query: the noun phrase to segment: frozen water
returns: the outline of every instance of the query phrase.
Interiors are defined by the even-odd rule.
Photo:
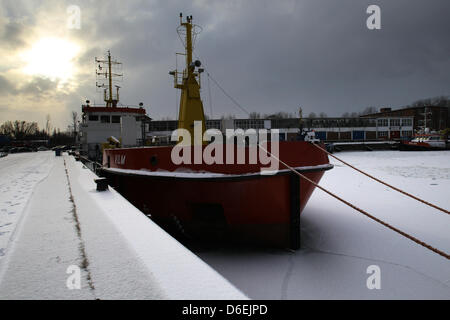
[[[450,299],[450,261],[393,232],[334,199],[320,190],[315,190],[301,217],[301,228],[302,248],[296,252],[245,248],[218,248],[197,253],[206,261],[251,298],[260,299],[310,299],[314,298],[335,299]],[[326,172],[320,184],[340,196],[404,231],[450,254],[450,216],[407,197],[376,182],[332,159],[335,169]],[[450,206],[450,151],[425,152],[374,151],[337,153],[343,160],[391,184],[448,210]],[[372,265],[379,265],[381,273],[381,289],[368,289],[366,283],[369,276],[366,269]]]

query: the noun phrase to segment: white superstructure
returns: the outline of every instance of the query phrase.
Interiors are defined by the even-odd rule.
[[[107,142],[107,139],[112,136],[120,140],[123,147],[130,147],[142,145],[145,138],[146,122],[151,119],[147,117],[144,107],[117,107],[91,106],[88,104],[82,106],[83,117],[80,126],[80,135],[81,153],[87,156],[91,159],[100,159],[102,151],[102,144]]]

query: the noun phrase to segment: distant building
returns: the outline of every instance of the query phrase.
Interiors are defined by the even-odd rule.
[[[389,126],[385,125],[384,121],[378,122],[376,118],[307,118],[302,120],[302,126],[315,131],[316,135],[320,140],[329,141],[351,141],[374,140],[385,140],[397,137],[398,136],[390,134]],[[287,118],[285,119],[242,119],[220,120],[206,120],[206,125],[207,129],[213,128],[221,130],[224,134],[226,129],[241,129],[245,130],[250,129],[278,129],[280,134],[280,141],[294,141],[298,139],[300,130],[300,118]],[[177,128],[177,121],[152,121],[149,125],[149,132],[147,132],[147,138],[154,142],[158,142],[165,143],[169,142],[171,133]],[[402,129],[398,137],[411,137],[413,133],[413,117],[400,117],[399,119]]]
[[[381,108],[380,112],[363,116],[361,117],[366,118],[393,119],[404,117],[413,117],[413,125],[415,129],[419,128],[424,127],[430,128],[430,130],[438,131],[450,127],[449,111],[449,107],[429,106],[422,107],[412,107],[394,110],[390,108]]]
[[[396,110],[389,108],[381,108],[380,112],[353,118],[344,118],[340,117],[330,118],[302,118],[302,124],[303,128],[313,129],[320,140],[327,141],[366,141],[389,140],[399,140],[411,138],[416,130],[424,126],[425,120],[425,109],[427,113],[426,122],[429,129],[437,131],[449,127],[448,108],[444,107],[412,107]],[[300,130],[300,118],[290,118],[272,119],[222,119],[206,120],[207,129],[213,128],[218,129],[225,133],[226,129],[278,129],[281,141],[290,141],[297,140]],[[166,143],[170,141],[170,135],[178,127],[178,121],[171,120],[169,121],[152,121],[149,125],[149,129],[146,135],[153,142]]]
[[[413,135],[413,119],[410,117],[400,117],[391,123],[393,125],[397,125],[397,127],[391,127],[397,132],[392,133],[388,122],[384,120],[380,122],[378,118],[332,118],[310,119],[305,120],[307,127],[314,129],[318,138],[325,141],[369,141],[384,140],[407,139]]]

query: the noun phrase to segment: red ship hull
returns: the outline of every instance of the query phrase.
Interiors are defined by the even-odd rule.
[[[299,247],[300,215],[315,188],[312,184],[281,165],[278,172],[272,175],[260,175],[261,164],[219,164],[173,165],[170,156],[173,147],[149,147],[147,148],[115,149],[104,150],[103,173],[108,179],[110,184],[136,206],[162,226],[176,224],[185,234],[200,238],[218,237],[295,248]],[[313,181],[318,183],[326,170],[331,169],[327,155],[307,142],[279,142],[279,155],[280,159]],[[245,148],[248,157],[249,148]]]

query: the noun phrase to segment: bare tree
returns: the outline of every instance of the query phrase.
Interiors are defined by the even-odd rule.
[[[360,111],[360,116],[366,115],[373,114],[378,112],[378,109],[376,107],[370,106],[371,107],[366,107],[361,113]]]
[[[0,134],[6,135],[19,140],[35,134],[39,131],[38,126],[36,122],[29,122],[16,120],[15,122],[8,121],[0,126]]]
[[[321,112],[319,115],[320,118],[327,118],[328,117],[326,113],[325,112]]]
[[[233,114],[230,114],[226,115],[222,115],[221,118],[223,120],[229,120],[236,119],[236,116]]]
[[[270,117],[278,119],[283,119],[294,118],[294,115],[292,113],[282,112],[278,112],[274,114],[270,116]]]
[[[259,119],[261,118],[261,114],[257,112],[251,112],[248,117],[250,119]]]
[[[77,132],[77,126],[78,116],[77,112],[73,111],[72,113],[72,117],[73,131],[73,135],[76,136]]]
[[[308,116],[308,118],[313,119],[311,118],[316,118],[317,117],[315,113],[313,112],[311,112]]]

